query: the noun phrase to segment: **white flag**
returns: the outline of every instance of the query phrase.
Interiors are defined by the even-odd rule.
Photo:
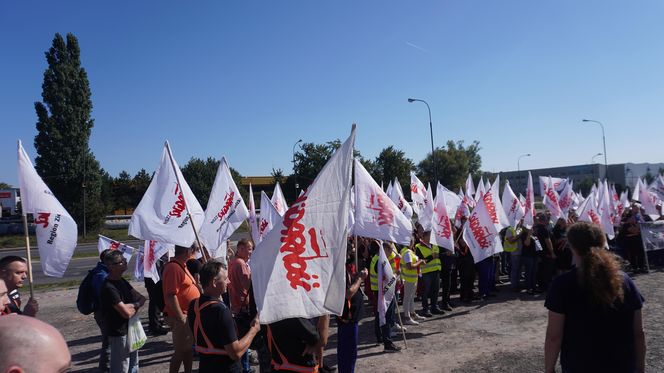
[[[245,220],[249,217],[249,213],[241,195],[233,179],[226,158],[222,157],[212,189],[205,214],[205,218],[200,231],[200,238],[210,254],[214,258],[226,258],[226,241]]]
[[[640,197],[640,192],[641,180],[640,178],[636,181],[632,195],[632,200],[635,201],[639,201]]]
[[[482,195],[486,192],[485,187],[484,180],[483,182],[483,177],[481,176],[477,186],[476,191],[474,198],[474,201],[477,202],[481,196]]]
[[[361,236],[394,242],[403,245],[410,245],[412,230],[412,223],[398,208],[395,204],[383,191],[358,160],[355,160],[354,164],[355,168],[354,176],[355,184],[355,196],[356,200],[355,207],[354,234]]]
[[[528,179],[525,198],[526,200],[524,210],[524,227],[528,229],[532,228],[534,224],[534,209],[535,211],[534,202],[534,192],[532,176],[529,170],[528,175]]]
[[[574,203],[574,193],[572,189],[572,183],[566,183],[565,188],[562,192],[559,197],[559,206],[561,210],[562,215],[566,220],[569,215],[569,210],[573,207]]]
[[[276,209],[280,216],[283,216],[286,211],[287,211],[288,207],[283,193],[279,183],[277,182],[275,186],[271,200],[272,203]]]
[[[413,202],[414,211],[418,216],[418,223],[420,219],[419,215],[424,213],[426,202],[426,194],[427,196],[426,188],[422,182],[417,177],[414,172],[411,171],[410,189],[411,193],[411,198]]]
[[[282,220],[282,215],[278,212],[276,208],[270,199],[264,191],[261,191],[261,205],[260,216],[258,226],[258,235],[259,237],[255,244],[257,244],[262,241],[273,228],[276,225]]]
[[[491,215],[497,230],[500,231],[504,228],[510,225],[509,221],[502,206],[500,199],[499,190],[500,180],[500,176],[498,175],[491,186],[487,189],[487,193],[483,196],[488,210]]]
[[[559,203],[559,197],[553,185],[552,178],[548,177],[548,186],[544,190],[543,203],[548,210],[551,214],[553,221],[557,221],[563,215]],[[542,181],[541,176],[539,181]]]
[[[651,192],[655,194],[658,198],[660,200],[664,201],[664,177],[660,174],[650,185],[648,189]]]
[[[195,237],[187,211],[191,214],[195,228],[199,229],[204,218],[204,213],[202,208],[182,175],[181,171],[171,153],[169,145],[167,141],[162,152],[160,163],[147,190],[133,214],[129,227],[129,234],[140,239],[170,243],[188,248],[193,244]]]
[[[487,207],[484,199],[480,198],[475,208],[466,222],[463,228],[463,239],[469,247],[476,264],[486,258],[503,251],[499,233]]]
[[[434,207],[431,236],[431,244],[444,248],[451,251],[454,251],[454,238],[452,232],[452,228],[445,200],[445,196],[444,187],[438,182],[437,189],[437,194],[434,203]]]
[[[355,127],[354,125],[350,136],[332,156],[306,191],[287,211],[281,223],[277,225],[257,247],[251,259],[253,289],[261,323],[267,324],[293,317],[311,318],[327,314],[342,315],[345,297],[345,268],[347,235]]]
[[[601,222],[599,212],[596,207],[594,194],[590,193],[586,199],[583,202],[579,208],[578,219],[580,221],[584,221],[595,224],[601,226]]]
[[[461,204],[462,198],[438,182],[437,189],[437,193],[441,192],[443,195],[448,217],[454,217],[457,210],[460,204]],[[434,205],[435,207],[435,200]]]
[[[507,217],[509,223],[512,227],[516,227],[520,220],[524,214],[524,210],[519,200],[511,188],[509,181],[506,181],[502,197],[502,205]]]
[[[652,220],[654,221],[659,219],[660,215],[656,208],[657,200],[657,196],[649,191],[644,181],[639,181],[641,185],[639,187],[639,200],[642,205],[642,207],[645,211],[645,214],[649,215]]]
[[[135,249],[132,247],[102,235],[97,235],[99,236],[98,245],[98,250],[100,254],[107,249],[120,251],[123,255],[123,256],[127,261],[129,263],[133,253]]]
[[[161,243],[153,240],[146,240],[144,246],[144,257],[143,261],[144,271],[144,276],[152,279],[155,283],[159,281],[160,277],[157,268],[157,262],[162,256],[174,250],[174,244]]]
[[[256,213],[256,209],[255,205],[253,192],[251,183],[249,186],[249,197],[248,214],[249,212],[248,223],[249,227],[254,244],[256,244],[260,241],[259,236],[258,219]]]
[[[601,201],[599,201],[600,220],[602,228],[607,235],[609,239],[613,239],[615,236],[613,224],[613,220],[612,211],[610,205],[611,205],[609,193],[606,182],[604,182],[602,186],[603,190],[603,197]]]
[[[48,187],[38,175],[20,140],[18,140],[18,176],[21,195],[22,211],[23,215],[33,213],[37,241],[40,257],[41,266],[45,275],[53,277],[62,277],[67,268],[77,243],[77,226],[74,220],[56,198]]]
[[[144,247],[140,244],[139,247],[137,251],[136,252],[136,258],[134,272],[134,280],[137,281],[143,281],[144,279]]]
[[[475,192],[475,190],[471,174],[469,173],[465,184],[466,194],[471,197],[474,196]]]
[[[378,302],[377,307],[379,314],[379,323],[381,327],[387,322],[385,316],[390,304],[394,298],[397,279],[393,272],[390,264],[384,251],[383,244],[381,243],[378,255],[379,255],[379,259],[377,263],[378,293]]]
[[[392,182],[391,180],[388,184],[386,191],[385,189],[385,194],[389,196],[390,196],[394,187]],[[381,183],[382,185],[382,182]]]
[[[399,182],[396,177],[393,184],[392,182],[392,187],[387,193],[391,200],[396,204],[399,209],[409,220],[412,219],[413,213],[413,209],[407,200],[406,200]]]

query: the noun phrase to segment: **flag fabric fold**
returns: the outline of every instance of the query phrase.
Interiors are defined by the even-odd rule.
[[[261,191],[261,204],[260,217],[258,221],[258,241],[255,241],[256,245],[263,240],[266,236],[281,219],[282,221],[282,216],[277,210],[273,203],[264,191]]]
[[[451,251],[454,252],[454,238],[452,232],[452,227],[446,203],[444,188],[439,182],[438,184],[436,197],[434,201],[434,207],[431,236],[431,243],[438,246]]]
[[[534,226],[534,211],[535,210],[534,203],[534,193],[532,176],[529,170],[528,174],[528,178],[525,198],[524,215],[524,227],[530,229]]]
[[[149,277],[156,283],[161,279],[157,267],[158,260],[164,255],[174,250],[174,244],[161,243],[153,240],[146,240],[144,244],[144,254],[143,263],[144,269],[143,271],[144,277]]]
[[[524,210],[519,200],[511,188],[509,181],[506,181],[503,192],[502,199],[502,205],[506,215],[508,222],[512,227],[516,227],[520,220],[524,214]]]
[[[45,275],[53,277],[62,277],[67,268],[77,244],[77,236],[78,232],[76,222],[57,199],[38,174],[19,140],[18,145],[18,177],[21,195],[22,211],[24,216],[29,213],[33,214],[36,231],[36,236],[42,270]]]
[[[475,208],[470,215],[463,228],[463,232],[462,237],[470,249],[475,262],[478,263],[486,258],[503,251],[499,233],[493,219],[487,206],[484,198],[480,198]]]
[[[248,222],[249,228],[253,242],[256,244],[261,240],[259,240],[258,223],[258,218],[256,212],[256,206],[254,201],[254,197],[251,183],[249,186],[249,190],[248,213],[249,213]]]
[[[388,192],[386,193],[399,209],[409,220],[412,219],[413,213],[413,209],[404,196],[403,191],[399,182],[397,178],[395,178],[394,182],[390,184],[392,188],[388,188]]]
[[[286,200],[283,193],[281,188],[279,182],[277,182],[274,189],[273,194],[271,198],[271,201],[280,216],[283,216],[286,211],[287,211],[288,207],[286,203]]]
[[[134,248],[130,246],[102,235],[97,235],[99,236],[98,245],[98,250],[100,254],[107,249],[120,251],[123,255],[123,256],[127,261],[129,263],[133,254],[135,250]]]

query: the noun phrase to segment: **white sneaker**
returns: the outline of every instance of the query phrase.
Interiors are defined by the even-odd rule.
[[[419,322],[416,321],[412,319],[408,318],[406,320],[405,318],[404,324],[407,325],[419,325]]]
[[[415,320],[426,320],[426,318],[416,313],[411,313],[411,318]]]
[[[400,331],[406,332],[407,330],[406,328],[402,326],[398,323],[395,323],[394,328],[397,331],[402,332]]]

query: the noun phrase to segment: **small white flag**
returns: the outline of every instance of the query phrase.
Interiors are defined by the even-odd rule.
[[[144,257],[143,261],[144,271],[143,273],[145,277],[151,278],[155,283],[159,281],[160,277],[157,267],[157,263],[162,256],[168,253],[170,254],[175,249],[173,244],[162,243],[152,240],[146,240],[144,246]]]
[[[280,186],[279,182],[277,182],[274,189],[271,201],[280,216],[284,215],[288,208],[284,195]],[[263,208],[261,205],[261,209]]]
[[[105,250],[109,249],[112,250],[117,250],[121,252],[129,264],[133,253],[135,249],[132,247],[123,243],[111,239],[103,235],[99,235],[98,246],[98,250],[100,254]]]
[[[434,209],[432,225],[431,244],[444,248],[453,252],[454,250],[454,238],[452,232],[452,228],[448,211],[445,201],[445,196],[444,187],[438,182],[437,189],[437,194],[434,203]]]
[[[386,193],[399,209],[409,220],[412,219],[413,213],[413,209],[406,199],[404,195],[400,184],[397,178],[395,178],[394,183],[391,183],[392,189],[388,188],[388,192]]]
[[[249,227],[254,244],[257,244],[260,240],[259,230],[258,225],[258,218],[256,212],[256,206],[254,201],[254,197],[251,183],[249,186],[249,197],[248,214],[249,212],[248,223]]]
[[[553,221],[557,221],[563,215],[559,203],[559,197],[556,191],[552,181],[553,178],[549,177],[548,180],[548,186],[544,190],[543,203],[548,210],[551,214]],[[540,176],[540,181],[542,180]]]
[[[226,158],[222,157],[210,195],[207,208],[205,212],[205,219],[200,230],[200,239],[207,249],[211,257],[216,258],[226,258],[226,242],[239,226],[249,217],[249,213],[241,195],[233,179]]]
[[[355,184],[355,215],[353,231],[356,235],[394,242],[404,245],[410,245],[412,230],[412,224],[410,220],[403,215],[392,200],[383,191],[358,160],[355,160],[354,164],[355,168],[354,176]]]
[[[508,221],[511,226],[515,228],[524,214],[524,210],[519,200],[511,188],[509,181],[506,181],[502,197],[502,205],[507,217]]]
[[[136,258],[134,272],[134,280],[137,281],[143,281],[144,279],[144,247],[140,244],[139,247],[137,251],[136,252]]]
[[[386,318],[385,316],[390,304],[394,298],[397,279],[393,272],[390,264],[384,251],[383,244],[381,243],[378,255],[379,255],[379,259],[377,263],[378,293],[378,302],[377,306],[379,314],[379,323],[381,327],[386,324]]]
[[[526,191],[524,213],[524,227],[528,229],[532,228],[534,224],[534,209],[535,211],[534,202],[534,192],[532,176],[529,170],[528,175],[528,179]]]
[[[187,210],[191,215],[195,228],[199,229],[204,218],[204,212],[184,178],[179,167],[172,156],[168,142],[166,142],[163,149],[159,165],[148,188],[132,216],[128,231],[130,235],[140,239],[164,242],[186,247],[190,247],[196,239]]]
[[[258,241],[254,241],[257,244],[262,241],[273,228],[277,224],[282,220],[282,215],[278,212],[276,208],[270,199],[264,191],[261,191],[260,217],[258,223],[258,234],[259,236]]]
[[[463,239],[469,247],[475,262],[478,263],[486,258],[503,251],[499,233],[489,211],[485,202],[484,198],[480,198],[475,208],[466,222],[463,228]]]
[[[38,175],[20,140],[18,140],[18,176],[21,194],[22,212],[24,216],[32,212],[36,228],[36,235],[42,269],[45,275],[53,277],[62,277],[67,268],[77,243],[77,226],[74,220],[56,198],[48,187]]]

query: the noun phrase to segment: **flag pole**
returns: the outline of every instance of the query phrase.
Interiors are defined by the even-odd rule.
[[[201,244],[197,230],[192,216],[191,215],[186,199],[183,199],[186,211],[189,218],[190,224],[194,232],[196,242],[201,252],[204,264],[211,258],[206,248]],[[184,198],[184,195],[180,179],[178,175],[178,171],[175,165],[171,150],[170,145],[167,140],[165,143],[168,153],[170,162],[174,172],[178,186],[180,189],[180,193],[183,193]]]
[[[32,263],[31,256],[30,247],[29,234],[27,220],[27,216],[25,212],[23,212],[22,216],[24,232],[25,243],[26,251],[26,255],[28,271],[29,288],[30,292],[30,298],[34,298],[33,279]]]
[[[398,304],[398,299],[395,299],[395,301],[397,316],[399,320],[399,324],[401,325],[401,329],[403,338],[404,344],[405,349],[407,349],[407,342],[403,325],[401,315]],[[395,298],[396,296],[396,291],[395,293]]]

